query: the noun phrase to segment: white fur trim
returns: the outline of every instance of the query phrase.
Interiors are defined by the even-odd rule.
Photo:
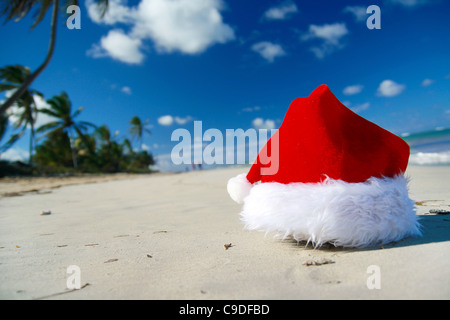
[[[231,178],[228,182],[227,186],[227,190],[230,196],[235,202],[239,203],[243,203],[245,198],[248,196],[253,185],[247,180],[245,172],[244,174],[240,174],[235,177]]]
[[[294,183],[290,184],[270,183],[262,183],[254,186],[245,201],[241,215],[247,229],[270,232],[275,231],[284,237],[293,236],[297,241],[304,240],[310,242],[315,246],[320,246],[328,241],[336,246],[353,247],[365,247],[397,241],[405,237],[421,235],[413,201],[408,196],[407,180],[402,174],[393,178],[371,178],[362,183],[349,183],[339,180],[328,179],[321,183]]]

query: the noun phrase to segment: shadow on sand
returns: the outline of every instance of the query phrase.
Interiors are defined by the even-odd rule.
[[[298,248],[313,250],[317,250],[333,252],[346,252],[363,251],[383,249],[389,249],[417,245],[450,241],[450,215],[420,215],[420,220],[422,236],[420,237],[409,237],[397,242],[393,242],[382,246],[378,246],[362,249],[352,248],[336,247],[330,243],[324,243],[321,247],[315,248],[310,244],[307,245],[307,241],[301,241],[299,242],[293,239],[281,240],[284,242],[290,243],[294,246]]]
[[[422,237],[413,237],[407,238],[398,242],[386,245],[385,248],[409,246],[441,242],[450,241],[450,215],[420,215],[419,223],[421,224]]]

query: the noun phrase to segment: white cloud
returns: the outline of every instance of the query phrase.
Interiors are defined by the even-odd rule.
[[[138,64],[142,63],[144,56],[141,51],[142,43],[141,39],[131,37],[127,35],[120,29],[109,30],[107,35],[101,38],[100,45],[94,44],[92,48],[86,54],[95,58],[99,58],[108,56],[116,60],[130,64]]]
[[[366,110],[370,107],[370,103],[368,102],[365,103],[357,105],[354,107],[350,108],[353,112],[358,113],[362,111]]]
[[[263,120],[265,119],[261,118],[255,118],[252,122],[253,127],[256,129],[275,129],[275,121],[270,119]]]
[[[291,1],[287,1],[277,6],[273,7],[269,9],[264,13],[264,17],[269,20],[282,20],[286,19],[298,11],[296,4]]]
[[[223,23],[220,12],[223,6],[221,0],[204,0],[200,1],[186,0],[174,0],[170,1],[162,0],[142,0],[138,6],[135,24],[132,34],[142,39],[151,39],[159,52],[169,52],[178,51],[188,54],[194,54],[201,53],[210,46],[216,43],[224,43],[234,39],[234,30],[228,25]]]
[[[186,124],[188,122],[192,121],[192,117],[191,116],[187,116],[183,118],[181,117],[175,116],[174,119],[175,122],[180,125]]]
[[[121,92],[125,93],[129,95],[133,94],[132,93],[132,92],[131,88],[127,86],[123,86],[121,89]]]
[[[343,9],[344,14],[345,13],[349,13],[353,14],[354,17],[357,22],[361,22],[365,21],[368,16],[366,11],[367,9],[367,7],[361,6],[348,6]]]
[[[1,154],[1,158],[4,160],[15,161],[27,161],[29,158],[29,152],[25,150],[18,147],[13,147]]]
[[[335,24],[314,25],[310,25],[307,33],[304,34],[301,38],[301,40],[306,41],[317,40],[321,41],[320,45],[311,47],[310,50],[315,54],[317,58],[321,59],[335,51],[337,49],[343,48],[343,44],[341,43],[341,39],[348,34],[348,30],[345,23],[333,23]]]
[[[352,104],[350,101],[347,100],[340,102],[344,105],[349,108]]]
[[[158,120],[157,120],[159,124],[165,126],[169,126],[173,124],[174,122],[178,124],[179,125],[183,125],[193,120],[194,119],[190,116],[182,117],[169,115],[166,115],[159,117]]]
[[[131,8],[127,6],[127,0],[108,0],[108,9],[102,19],[100,15],[99,8],[94,0],[86,0],[86,6],[90,19],[96,23],[101,24],[112,25],[118,23],[132,23],[133,19],[135,18],[136,12],[135,8]]]
[[[172,116],[170,115],[166,115],[158,118],[158,120],[157,120],[159,124],[165,126],[169,126],[173,124],[174,120]]]
[[[53,121],[58,120],[57,119],[49,115],[41,113],[38,112],[35,124],[35,128],[38,128],[43,125]],[[33,95],[36,105],[37,109],[40,110],[46,108],[50,108],[50,106],[46,101],[45,99],[37,95]]]
[[[346,95],[353,95],[357,94],[361,92],[363,88],[363,85],[352,85],[344,88],[343,93]]]
[[[421,85],[425,87],[429,86],[434,83],[434,80],[426,78],[426,79],[423,80],[421,84]]]
[[[309,28],[308,33],[303,36],[303,40],[307,40],[316,38],[324,40],[324,41],[335,45],[339,45],[339,40],[348,33],[345,23],[336,23],[332,24],[325,24],[320,26],[318,25],[310,25]]]
[[[127,36],[122,32],[119,36],[115,34],[106,36],[106,40],[115,35],[116,42],[102,43],[100,46],[96,45],[89,51],[89,55],[96,57],[110,56],[120,61],[130,63],[141,63],[144,55],[139,50],[144,40],[151,40],[158,52],[168,53],[178,51],[187,54],[198,54],[217,43],[225,43],[235,38],[233,29],[223,22],[220,12],[223,8],[223,0],[142,0],[136,7],[128,7],[125,0],[110,0],[110,7],[102,21],[99,16],[92,0],[87,0],[88,12],[90,17],[94,22],[112,25],[119,23],[131,25],[131,32]],[[127,59],[121,50],[122,46],[116,43],[120,40],[129,46],[125,48],[131,49],[131,57]]]
[[[34,126],[36,129],[43,125],[53,121],[58,120],[57,119],[49,115],[42,113],[38,112]],[[20,114],[23,110],[14,103],[8,110],[7,112],[9,116],[9,120],[12,124],[19,120]],[[38,95],[33,95],[34,100],[37,108],[39,110],[50,107],[48,103],[47,103],[45,99]],[[6,91],[5,96],[7,98],[13,94],[14,90]],[[29,124],[27,127],[30,128]]]
[[[242,109],[243,112],[248,112],[259,111],[260,109],[260,107],[259,106],[255,106],[253,107],[247,107]]]
[[[326,58],[324,57],[330,54],[334,51],[333,47],[325,44],[322,45],[318,47],[316,46],[310,48],[310,51],[317,57],[315,58],[321,59]]]
[[[270,62],[273,62],[276,57],[278,57],[282,56],[286,54],[282,47],[280,45],[265,41],[254,44],[252,47],[252,50],[258,53],[265,59]]]
[[[380,84],[377,92],[379,96],[387,97],[391,97],[396,96],[402,93],[406,87],[406,86],[402,84],[398,84],[395,82],[391,80],[385,80],[380,83]]]

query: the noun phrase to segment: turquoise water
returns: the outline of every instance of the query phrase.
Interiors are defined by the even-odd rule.
[[[406,133],[400,136],[409,144],[411,149],[410,164],[423,165],[450,165],[450,128],[435,128],[437,129],[410,134]]]

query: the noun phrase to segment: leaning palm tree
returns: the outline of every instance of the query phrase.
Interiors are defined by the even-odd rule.
[[[60,8],[60,0],[10,0],[8,1],[2,0],[0,10],[0,15],[5,16],[7,21],[14,19],[14,21],[19,21],[29,13],[33,8],[37,9],[36,17],[31,28],[33,28],[42,21],[50,7],[53,5],[51,23],[50,40],[46,57],[43,63],[32,73],[28,76],[22,84],[0,107],[0,114],[5,113],[7,109],[13,105],[24,93],[31,84],[41,73],[47,66],[51,59],[55,48],[57,23],[58,17],[58,12]],[[97,0],[98,7],[100,12],[100,16],[103,17],[107,11],[109,0]],[[78,5],[78,0],[65,0],[62,8],[66,8],[71,5]]]
[[[23,128],[20,133],[12,135],[9,141],[14,143],[18,138],[22,136],[27,128],[30,128],[29,157],[29,163],[32,163],[33,146],[35,138],[35,124],[38,112],[35,100],[36,95],[43,97],[42,93],[35,90],[26,89],[16,102],[17,109],[13,115],[17,118],[14,125],[15,129]],[[30,69],[20,65],[13,65],[0,68],[0,91],[11,92],[17,91],[25,80],[30,74]],[[7,117],[12,114],[4,114]],[[4,131],[6,128],[2,128]]]
[[[85,107],[80,107],[74,112],[72,112],[72,105],[66,92],[62,92],[61,94],[47,101],[50,107],[41,109],[40,112],[41,112],[57,119],[56,120],[43,125],[37,129],[37,132],[47,132],[47,134],[60,130],[68,134],[70,141],[70,146],[72,154],[72,158],[74,169],[78,169],[76,154],[74,143],[75,139],[74,132],[75,131],[77,135],[85,144],[89,149],[90,144],[87,140],[83,132],[87,130],[88,127],[95,127],[95,125],[85,121],[76,121],[75,119]]]
[[[23,95],[18,101],[18,105],[22,111],[17,114],[18,118],[14,125],[16,129],[21,128],[21,132],[20,137],[29,126],[30,129],[29,152],[29,164],[32,165],[32,158],[35,141],[35,125],[37,117],[38,111],[36,104],[33,97],[31,97],[31,100],[25,99],[23,99]]]
[[[131,126],[129,130],[133,140],[137,138],[141,148],[142,146],[142,141],[144,133],[151,135],[151,131],[147,128],[149,122],[148,118],[145,122],[142,122],[140,118],[138,116],[134,116],[129,122]]]
[[[1,141],[6,132],[8,121],[8,117],[4,114],[0,114],[0,141]],[[2,149],[0,146],[0,154]]]

